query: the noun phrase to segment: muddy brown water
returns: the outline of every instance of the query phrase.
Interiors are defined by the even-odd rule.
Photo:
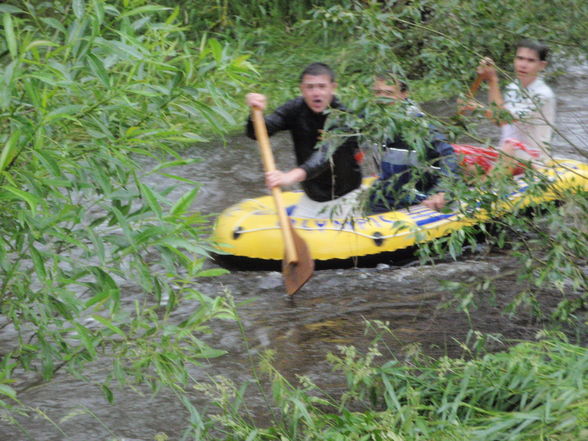
[[[336,393],[344,388],[344,381],[325,361],[327,352],[337,352],[338,345],[353,345],[365,350],[374,338],[373,332],[366,332],[366,321],[378,321],[386,324],[391,331],[383,335],[380,345],[383,354],[390,352],[401,358],[416,347],[433,356],[445,354],[457,356],[463,353],[460,343],[465,341],[470,330],[501,334],[504,339],[532,339],[544,324],[523,311],[512,317],[501,314],[501,308],[509,302],[517,286],[514,276],[500,281],[495,295],[490,294],[470,316],[441,306],[450,297],[440,284],[440,280],[465,281],[498,274],[517,265],[511,257],[482,246],[456,260],[425,266],[412,263],[398,265],[391,261],[374,268],[318,271],[293,299],[283,293],[281,273],[276,272],[244,271],[195,281],[198,289],[211,297],[230,292],[238,304],[245,337],[237,324],[225,320],[213,323],[213,334],[206,339],[209,343],[228,352],[225,356],[205,363],[191,372],[195,381],[208,381],[211,376],[224,375],[239,384],[252,379],[250,365],[267,349],[275,350],[275,365],[288,379],[295,381],[297,375],[308,376],[329,393]],[[29,388],[19,396],[23,403],[40,411],[18,419],[21,429],[0,418],[0,440],[76,441],[133,440],[153,440],[157,433],[164,433],[172,440],[180,439],[187,422],[187,415],[176,398],[167,392],[154,396],[117,389],[115,405],[109,405],[93,382],[101,379],[107,365],[95,364],[86,371],[89,382],[83,382],[61,372],[52,383]],[[261,177],[261,168],[256,145],[244,137],[236,136],[224,144],[202,146],[186,152],[186,156],[202,158],[201,162],[183,168],[181,173],[202,184],[195,208],[204,213],[217,213],[239,200],[264,193]],[[558,154],[579,159],[588,151],[588,135],[585,123],[588,119],[588,67],[580,67],[560,78],[555,88],[558,99],[557,124],[561,133],[554,141]],[[271,138],[278,166],[285,168],[293,165],[289,136],[282,134]],[[247,400],[251,411],[260,417],[267,415],[268,408],[264,397],[253,386]],[[205,414],[213,410],[203,393],[190,392],[192,402]],[[555,305],[560,298],[558,293],[546,290],[539,295],[546,307]],[[483,124],[478,131],[483,136],[495,139],[497,129]],[[125,292],[129,305],[139,294],[130,286]],[[454,104],[438,103],[430,108],[437,113]],[[9,345],[10,335],[0,335],[0,348]],[[501,349],[501,343],[492,343],[489,349]],[[190,311],[180,310],[176,313],[179,319]],[[570,146],[564,137],[576,144],[579,150]]]

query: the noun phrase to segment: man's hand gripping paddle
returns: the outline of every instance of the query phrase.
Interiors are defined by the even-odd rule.
[[[292,227],[283,202],[281,190],[279,187],[273,187],[272,192],[284,244],[284,256],[282,264],[282,272],[287,295],[293,295],[309,280],[313,273],[314,267],[314,262],[310,254],[307,246],[303,239],[299,237]],[[265,172],[275,171],[276,168],[262,111],[254,107],[252,109],[252,118]]]

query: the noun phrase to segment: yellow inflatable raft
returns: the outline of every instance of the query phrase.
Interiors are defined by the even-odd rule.
[[[402,250],[409,250],[420,242],[429,241],[446,235],[465,226],[483,222],[490,217],[489,213],[481,209],[462,207],[451,212],[437,212],[420,205],[409,208],[360,218],[340,219],[310,219],[290,217],[293,226],[299,235],[307,244],[317,267],[347,267],[353,265],[371,264],[389,258],[391,253],[397,253]],[[257,198],[244,200],[226,209],[217,219],[212,238],[218,253],[215,257],[220,263],[230,267],[262,269],[279,268],[284,252],[280,230],[272,196],[263,196]],[[500,199],[493,209],[492,215],[555,199],[561,189],[579,189],[588,190],[588,164],[570,159],[559,159],[541,171],[550,183],[548,190],[538,195],[527,192],[529,185],[521,178],[515,178],[516,190]],[[285,205],[291,213],[302,192],[283,192]]]

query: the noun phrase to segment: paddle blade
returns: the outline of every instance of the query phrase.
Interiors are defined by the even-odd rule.
[[[288,295],[293,295],[309,280],[313,273],[314,269],[314,263],[307,246],[304,240],[296,233],[294,229],[290,227],[298,261],[296,262],[289,262],[287,258],[284,258],[282,264],[282,270],[285,288]]]

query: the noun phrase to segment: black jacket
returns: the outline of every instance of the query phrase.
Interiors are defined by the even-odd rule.
[[[358,149],[356,137],[350,137],[331,154],[328,144],[321,145],[320,149],[314,148],[318,142],[327,117],[326,113],[317,114],[308,107],[301,96],[285,103],[265,118],[269,136],[281,130],[289,130],[291,134],[294,145],[297,165],[307,173],[307,178],[301,184],[304,191],[310,199],[320,202],[332,200],[347,194],[360,186],[362,178],[360,168],[354,156]],[[250,117],[247,124],[247,136],[255,139],[253,124]],[[335,97],[331,104],[331,108],[345,110],[340,102]]]

